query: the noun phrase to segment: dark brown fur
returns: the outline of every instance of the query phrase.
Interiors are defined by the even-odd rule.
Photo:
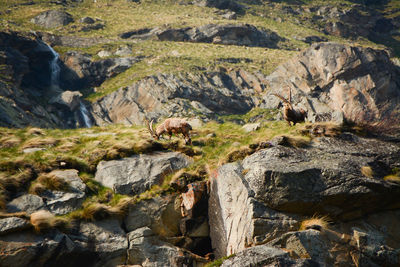
[[[278,94],[272,94],[280,98],[283,102],[283,114],[284,120],[288,122],[289,126],[291,126],[291,122],[292,122],[294,126],[295,124],[300,122],[304,122],[307,115],[306,111],[300,108],[296,109],[292,106],[291,101],[291,93],[289,90],[289,100],[287,100],[282,96]]]

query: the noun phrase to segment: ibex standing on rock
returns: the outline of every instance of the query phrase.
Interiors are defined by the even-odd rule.
[[[301,108],[296,109],[292,106],[291,101],[291,91],[289,88],[289,100],[287,100],[282,96],[278,94],[273,94],[282,100],[284,108],[283,109],[283,116],[284,118],[288,123],[290,127],[292,121],[294,125],[299,122],[304,122],[307,115],[306,111]]]
[[[189,131],[193,129],[192,128],[190,124],[183,119],[177,118],[169,118],[164,121],[164,122],[157,126],[157,127],[154,131],[153,126],[153,120],[151,120],[150,124],[146,119],[146,124],[150,133],[155,139],[159,140],[161,136],[165,133],[167,133],[171,139],[173,133],[177,134],[182,133],[185,139],[185,144],[191,144],[191,140]]]

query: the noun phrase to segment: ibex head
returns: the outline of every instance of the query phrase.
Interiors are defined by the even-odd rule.
[[[146,119],[145,118],[146,125],[149,131],[153,138],[157,139],[158,141],[160,137],[160,135],[157,135],[156,131],[154,131],[153,126],[153,121],[152,119],[149,124],[149,121]]]

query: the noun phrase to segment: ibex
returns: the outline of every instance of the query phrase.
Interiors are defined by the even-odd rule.
[[[169,118],[164,121],[164,122],[157,126],[157,127],[154,131],[153,126],[153,120],[151,120],[150,124],[146,119],[146,124],[149,131],[153,138],[159,140],[161,136],[165,133],[167,133],[171,139],[173,133],[177,134],[182,133],[185,139],[185,144],[191,144],[191,140],[189,132],[192,128],[190,124],[183,119],[177,118]]]
[[[278,94],[272,94],[280,98],[283,102],[284,107],[283,110],[283,116],[284,118],[288,123],[290,127],[292,121],[294,125],[299,122],[304,122],[307,115],[306,111],[301,108],[296,109],[292,106],[291,101],[291,91],[289,88],[289,100],[287,100],[282,96]]]

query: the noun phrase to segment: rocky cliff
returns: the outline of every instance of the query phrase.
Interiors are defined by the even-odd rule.
[[[64,0],[60,1],[7,1],[0,4],[0,198],[0,266],[305,266],[400,266],[400,144],[398,136],[400,126],[399,33],[399,6],[396,1],[325,1],[249,1],[241,0],[85,1]],[[155,141],[142,123],[147,119],[160,123],[165,117],[185,117],[191,125],[192,144],[187,146],[178,134]],[[283,122],[280,113],[282,105],[305,109],[307,116],[306,121],[293,126]]]

